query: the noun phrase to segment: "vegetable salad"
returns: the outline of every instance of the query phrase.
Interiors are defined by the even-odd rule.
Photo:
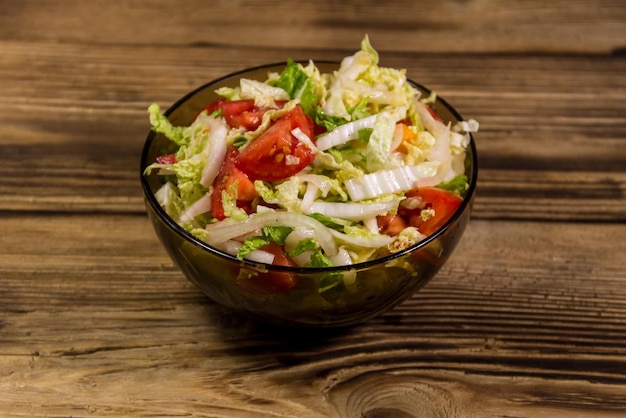
[[[378,54],[365,36],[356,54],[345,57],[333,73],[321,73],[313,61],[298,63],[288,59],[281,73],[269,73],[266,80],[241,79],[237,87],[216,89],[219,99],[207,104],[189,126],[173,126],[156,103],[148,108],[152,130],[166,136],[176,145],[176,152],[161,155],[146,169],[146,173],[157,169],[164,182],[155,197],[169,215],[195,237],[222,251],[239,258],[269,264],[308,267],[327,267],[360,263],[408,248],[438,230],[459,207],[468,185],[465,170],[466,149],[470,141],[469,133],[477,130],[478,124],[472,120],[452,125],[443,122],[434,109],[435,94],[425,97],[407,81],[405,70],[380,67]]]

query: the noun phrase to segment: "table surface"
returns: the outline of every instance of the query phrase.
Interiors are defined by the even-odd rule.
[[[22,0],[1,2],[0,29],[0,416],[9,417],[195,416],[202,417],[610,417],[626,415],[626,55],[626,8],[622,1],[388,1],[136,1]],[[174,266],[158,242],[146,215],[139,182],[139,154],[149,129],[146,108],[152,101],[167,107],[186,92],[226,73],[287,58],[337,60],[354,52],[367,32],[384,65],[405,68],[410,78],[438,92],[466,116],[482,123],[477,138],[480,172],[473,214],[461,244],[435,280],[388,314],[341,332],[311,333],[270,329],[233,315],[205,298]]]

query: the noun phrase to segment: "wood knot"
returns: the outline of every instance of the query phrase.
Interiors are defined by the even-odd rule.
[[[329,401],[334,407],[339,417],[390,418],[450,418],[463,416],[463,412],[459,406],[455,404],[454,398],[450,392],[433,381],[424,382],[418,376],[387,374],[367,374],[336,384],[328,394]]]

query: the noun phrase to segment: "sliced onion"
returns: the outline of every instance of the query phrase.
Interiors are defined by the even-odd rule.
[[[227,148],[226,141],[226,137],[229,129],[223,120],[210,117],[204,114],[199,115],[199,120],[209,126],[209,136],[208,141],[209,150],[207,158],[200,182],[205,187],[210,187],[220,170],[226,155]]]
[[[353,203],[329,202],[317,201],[310,205],[305,212],[309,214],[318,213],[331,217],[344,219],[354,221],[358,221],[370,218],[387,213],[398,206],[399,199],[387,202],[365,203]]]
[[[260,263],[271,264],[273,263],[275,256],[271,253],[267,251],[257,249],[257,250],[252,251],[243,258]],[[224,251],[232,255],[236,256],[240,248],[243,244],[241,242],[234,240],[228,240],[222,244],[219,248]]]
[[[404,126],[401,124],[396,124],[395,128],[394,129],[393,140],[390,149],[391,152],[395,151],[398,147],[402,144],[404,136]]]
[[[192,220],[199,215],[211,211],[211,202],[210,193],[206,193],[205,195],[200,198],[195,202],[188,207],[181,215],[179,219],[181,223],[194,221]]]
[[[313,213],[309,212],[310,206],[314,204],[315,200],[319,195],[319,189],[316,185],[312,183],[308,183],[307,186],[306,191],[303,197],[301,204],[301,210],[305,213]]]
[[[296,165],[300,164],[300,158],[296,156],[288,154],[288,155],[285,156],[285,165],[289,166]]]
[[[290,132],[301,142],[305,145],[315,154],[319,151],[318,150],[316,146],[308,135],[303,132],[299,127],[297,127]]]
[[[307,250],[295,256],[290,257],[295,263],[297,266],[301,267],[305,267],[311,263],[311,257],[313,253],[313,251],[309,250]]]
[[[364,248],[379,248],[387,245],[395,239],[390,236],[382,234],[373,234],[369,236],[351,235],[346,234],[335,230],[330,230],[331,235],[340,241],[347,244]]]
[[[436,175],[429,179],[429,185],[435,185],[445,180],[451,170],[452,154],[450,148],[450,124],[446,125],[434,118],[423,103],[416,100],[415,107],[425,128],[434,136],[436,140],[428,155],[429,161],[438,161],[440,165]]]
[[[298,174],[297,177],[306,182],[315,185],[321,192],[324,197],[327,195],[331,188],[331,185],[328,178],[324,176],[316,174],[308,173],[303,174]]]
[[[339,247],[338,250],[337,254],[334,256],[328,258],[332,262],[333,266],[342,266],[349,265],[353,264],[352,259],[350,256],[349,252],[343,247]]]
[[[280,226],[299,227],[311,229],[315,230],[315,236],[317,241],[329,257],[337,253],[337,247],[331,234],[331,230],[318,221],[306,215],[289,212],[277,211],[253,214],[243,221],[238,222],[231,219],[227,219],[218,223],[207,225],[206,229],[209,233],[206,241],[211,245],[217,246],[222,243],[237,236],[241,236],[252,231],[260,229],[264,226]]]
[[[321,136],[317,139],[317,149],[322,151],[347,142],[358,137],[358,131],[365,128],[373,128],[375,122],[378,115],[372,115],[340,126],[328,133]]]
[[[300,228],[296,228],[285,238],[285,249],[287,252],[291,252],[295,250],[302,241],[308,239],[316,239],[315,231],[311,229]],[[311,262],[312,250],[307,250],[295,256],[290,257],[298,266],[303,267]]]
[[[363,224],[367,229],[368,230],[373,233],[378,233],[379,231],[378,223],[376,217],[371,217],[373,218],[365,219],[363,220]],[[404,200],[400,203],[401,205]]]
[[[308,239],[315,239],[315,230],[297,227],[285,238],[285,248],[288,253],[295,250],[301,241]]]

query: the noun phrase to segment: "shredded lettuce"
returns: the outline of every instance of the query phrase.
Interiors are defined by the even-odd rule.
[[[238,250],[236,255],[238,259],[243,259],[251,253],[273,242],[284,246],[286,237],[293,231],[293,228],[280,226],[264,226],[262,229],[262,234],[259,236],[253,236],[246,238]]]
[[[258,180],[254,182],[255,189],[265,202],[279,206],[291,212],[300,213],[302,212],[302,196],[304,192],[304,182],[297,176],[292,177],[275,185]]]
[[[318,92],[324,89],[317,86],[321,83],[320,79],[316,79],[307,74],[301,64],[297,63],[291,59],[287,59],[286,67],[280,75],[278,79],[269,84],[275,88],[279,88],[287,93],[287,98],[298,100],[300,104],[303,108],[304,112],[310,115],[314,115],[314,108],[319,101]]]
[[[392,253],[404,250],[413,245],[416,244],[425,238],[426,236],[419,232],[417,228],[410,226],[401,231],[394,239],[393,241],[388,244],[387,249]]]
[[[302,254],[307,251],[317,250],[319,247],[318,243],[312,238],[307,238],[300,241],[294,249],[285,254],[290,257],[294,257]]]
[[[155,194],[155,198],[156,198],[161,207],[163,207],[169,216],[174,219],[179,219],[185,208],[181,198],[180,198],[178,189],[174,183],[168,181],[159,188]]]
[[[238,86],[218,88],[215,93],[227,100],[252,99],[263,114],[260,125],[251,131],[238,127],[229,127],[219,110],[210,115],[203,112],[188,126],[174,126],[154,103],[148,109],[152,131],[171,139],[173,159],[161,159],[146,167],[146,174],[154,171],[163,176],[164,185],[154,195],[169,215],[195,236],[242,259],[273,260],[271,253],[263,250],[264,246],[273,243],[283,246],[287,255],[300,267],[326,267],[359,263],[381,255],[403,250],[426,238],[417,228],[410,226],[394,237],[378,232],[379,216],[398,215],[398,205],[410,203],[405,193],[418,187],[435,186],[463,197],[468,187],[465,163],[471,132],[478,130],[478,122],[471,120],[450,125],[433,116],[430,106],[438,99],[435,92],[422,99],[417,89],[407,82],[406,70],[380,66],[379,55],[365,35],[357,52],[344,58],[335,71],[323,74],[313,61],[301,64],[289,58],[280,72],[269,73],[265,80],[240,79]],[[304,129],[292,128],[290,134],[314,156],[313,162],[296,175],[275,182],[253,181],[258,196],[243,209],[237,195],[237,180],[220,193],[225,220],[214,219],[210,209],[214,182],[222,168],[225,151],[231,145],[241,153],[277,121],[299,105],[316,125],[315,135],[305,134]],[[354,271],[326,274],[319,280],[318,291],[325,298],[332,299],[355,283]],[[296,161],[301,157],[286,152],[285,160]],[[425,209],[420,212],[422,216],[436,216],[433,210]]]
[[[366,160],[366,169],[370,172],[378,170],[384,167],[387,160],[388,160],[391,149],[396,122],[395,117],[389,113],[383,112],[376,117],[372,132],[367,143],[365,154]]]
[[[344,275],[340,272],[334,272],[332,273],[327,273],[320,278],[318,286],[318,292],[325,296],[332,296],[327,294],[332,290],[337,290],[338,287],[343,288],[344,284]],[[311,260],[309,264],[310,267],[332,267],[334,266],[330,259],[324,255],[321,251],[317,250],[312,252],[311,256]]]
[[[276,101],[289,100],[290,96],[285,90],[279,87],[269,85],[266,83],[260,81],[243,78],[240,81],[240,97],[243,99],[253,99],[257,107],[265,108],[266,107],[277,107]]]
[[[153,131],[164,135],[174,143],[179,146],[183,146],[188,144],[191,137],[192,127],[179,127],[172,125],[170,121],[161,112],[161,107],[157,104],[153,103],[148,108],[150,122]]]
[[[228,189],[222,190],[221,194],[223,210],[226,217],[239,221],[245,220],[248,216],[246,212],[242,209],[237,206],[237,198],[238,194],[237,185],[237,181],[232,183]]]

